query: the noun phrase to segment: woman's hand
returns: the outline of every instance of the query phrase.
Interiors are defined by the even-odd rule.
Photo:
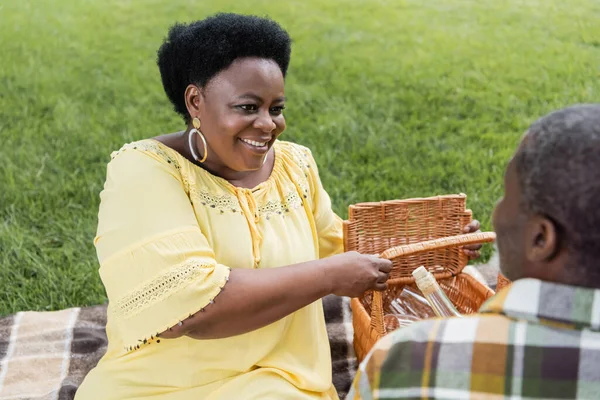
[[[475,244],[471,245],[467,245],[463,247],[463,252],[471,259],[475,259],[480,257],[480,249],[482,248],[482,244]],[[470,223],[463,228],[463,233],[467,234],[468,233],[476,233],[480,232],[480,222],[476,220],[472,220]]]
[[[381,291],[387,288],[387,282],[392,266],[392,262],[372,255],[365,255],[352,251],[333,256],[326,259],[327,263],[326,268],[326,278],[330,286],[330,293],[340,296],[359,297],[369,290],[376,290]]]

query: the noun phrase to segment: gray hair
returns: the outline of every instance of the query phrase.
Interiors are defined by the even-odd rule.
[[[525,136],[524,142],[515,156],[516,166],[521,188],[525,211],[543,215],[554,221],[559,229],[559,236],[562,246],[566,247],[570,255],[568,268],[596,282],[600,282],[600,104],[582,104],[556,111],[545,116],[532,124]]]

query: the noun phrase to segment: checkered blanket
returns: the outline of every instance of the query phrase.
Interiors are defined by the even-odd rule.
[[[106,306],[74,308],[53,312],[22,312],[0,319],[0,400],[13,400],[28,399],[37,400],[56,399],[61,400],[72,399],[79,385],[89,370],[94,367],[106,349]],[[333,381],[341,399],[345,398],[353,379],[357,366],[352,344],[353,338],[352,318],[349,299],[335,296],[329,296],[324,299],[324,309],[332,356]],[[496,255],[487,266],[480,266],[476,269],[483,275],[477,278],[484,280],[494,289],[498,268]]]
[[[82,308],[72,308],[54,312],[22,312],[0,319],[0,400],[31,399],[40,400],[53,399],[64,400],[73,398],[78,387],[89,370],[94,367],[105,351],[107,342],[105,330],[106,318],[106,305]],[[341,399],[345,397],[355,372],[356,364],[352,344],[353,335],[349,299],[333,296],[329,296],[324,299],[324,308],[331,347],[333,367],[333,380]]]

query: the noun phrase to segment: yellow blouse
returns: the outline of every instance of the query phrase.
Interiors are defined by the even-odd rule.
[[[107,169],[107,178],[101,198],[97,236],[94,241],[100,264],[100,275],[109,298],[107,331],[108,343],[107,353],[85,379],[76,396],[76,400],[111,399],[338,399],[332,383],[330,351],[321,301],[316,302],[266,327],[234,337],[214,340],[197,340],[186,337],[169,340],[157,338],[157,334],[217,300],[218,295],[226,286],[230,268],[273,268],[325,257],[342,252],[342,226],[340,218],[333,213],[329,197],[321,185],[316,165],[308,148],[287,142],[276,141],[274,170],[268,180],[252,189],[239,188],[191,163],[175,151],[157,141],[149,139],[129,144],[113,154]]]

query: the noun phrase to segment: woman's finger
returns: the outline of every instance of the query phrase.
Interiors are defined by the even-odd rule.
[[[376,281],[376,283],[386,283],[389,278],[389,274],[385,273],[381,273]]]
[[[393,264],[390,260],[383,259],[379,259],[378,262],[378,267],[379,271],[386,273],[388,273],[392,270]]]
[[[477,220],[472,220],[470,223],[463,228],[463,232],[466,233],[472,233],[476,232],[480,230],[480,222]]]
[[[471,259],[475,259],[480,257],[480,251],[472,250],[467,250],[465,249],[464,251],[467,256]]]
[[[470,245],[466,245],[465,244],[464,249],[469,250],[479,250],[481,249],[483,245],[481,244],[472,244]]]

